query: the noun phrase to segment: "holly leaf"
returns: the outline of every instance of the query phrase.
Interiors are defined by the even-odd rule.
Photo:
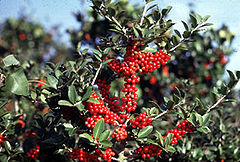
[[[59,105],[66,106],[71,106],[69,107],[73,106],[73,104],[66,100],[59,100],[58,103]]]
[[[13,93],[18,95],[22,95],[27,96],[28,94],[29,89],[28,82],[28,81],[24,73],[24,70],[21,68],[19,69],[15,72],[11,74],[8,77],[7,75],[6,82],[6,86],[2,89],[5,91],[9,91]]]
[[[153,128],[153,126],[147,126],[145,127],[139,131],[138,136],[138,138],[142,138],[147,136],[152,132]]]
[[[105,130],[101,135],[99,139],[100,142],[106,140],[108,139],[106,138],[108,138],[110,134],[110,130]]]
[[[77,92],[75,86],[71,85],[73,86],[69,86],[68,89],[68,96],[69,100],[73,103],[75,103],[77,99]]]
[[[104,119],[99,119],[95,126],[94,127],[93,131],[93,135],[95,139],[99,138],[104,129]]]
[[[13,56],[15,55],[9,55],[3,59],[3,64],[4,62],[5,67],[7,67],[15,65],[19,65],[21,63]]]
[[[80,134],[79,137],[85,138],[89,140],[91,142],[93,142],[94,141],[92,137],[92,136],[87,133],[82,133],[84,134]]]

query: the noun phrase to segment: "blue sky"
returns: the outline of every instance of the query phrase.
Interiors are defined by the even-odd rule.
[[[0,21],[2,21],[8,17],[18,17],[22,13],[29,15],[31,15],[31,19],[39,22],[45,26],[45,28],[49,29],[55,25],[59,25],[60,32],[62,35],[62,41],[68,43],[69,38],[65,31],[66,29],[71,28],[76,28],[80,27],[72,13],[80,11],[84,12],[88,9],[90,4],[90,0],[0,0]],[[238,60],[240,60],[240,14],[239,10],[240,8],[240,0],[175,0],[156,0],[152,3],[157,3],[161,9],[169,5],[174,7],[173,8],[169,16],[176,24],[173,28],[179,29],[183,29],[181,22],[181,20],[188,21],[189,8],[188,4],[191,2],[194,4],[193,9],[199,14],[203,16],[206,15],[211,15],[209,22],[214,23],[213,27],[218,28],[222,26],[222,24],[226,24],[233,33],[235,33],[236,37],[233,43],[233,46],[236,50],[231,58],[227,68],[231,70],[240,70],[240,64]],[[135,4],[139,3],[143,5],[145,0],[130,0],[131,3]]]

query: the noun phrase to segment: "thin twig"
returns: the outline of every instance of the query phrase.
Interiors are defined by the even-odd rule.
[[[157,120],[155,119],[159,118],[164,115],[168,113],[169,112],[171,111],[169,110],[167,110],[163,112],[152,119],[153,120]]]
[[[225,95],[224,95],[214,104],[208,109],[207,113],[208,113],[214,109],[214,108],[220,104],[230,91]]]
[[[97,70],[97,71],[91,84],[93,86],[94,85],[96,80],[101,68],[102,68],[103,63],[101,63],[98,69]]]
[[[46,85],[48,85],[46,83],[41,81],[32,79],[33,80],[28,80],[28,83],[40,83]]]
[[[167,110],[158,115],[151,120],[157,120],[155,119],[159,118],[164,115],[170,112],[172,112],[173,109],[174,111],[174,109],[182,104],[182,101],[178,103],[179,104],[174,105],[172,109],[171,110]],[[186,95],[183,100],[183,102],[186,98]]]
[[[203,23],[199,23],[190,33],[189,39],[191,37],[193,33],[199,29],[199,28],[205,24],[205,22],[201,22]],[[175,49],[182,45],[182,43],[183,43],[188,39],[185,38],[181,40],[176,46],[172,47],[169,51],[170,52],[174,51]]]

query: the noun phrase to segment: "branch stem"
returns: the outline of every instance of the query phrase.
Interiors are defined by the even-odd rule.
[[[96,80],[101,68],[102,68],[103,63],[101,63],[98,69],[97,70],[97,71],[91,84],[93,86],[94,85]]]
[[[140,21],[140,26],[144,25],[143,24],[144,18],[146,14],[147,10],[147,6],[148,4],[147,1],[144,7],[143,13]]]

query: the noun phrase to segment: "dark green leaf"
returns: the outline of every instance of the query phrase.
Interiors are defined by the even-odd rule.
[[[180,98],[175,94],[173,94],[173,100],[175,103],[179,102]]]
[[[48,75],[47,77],[47,81],[49,86],[55,89],[57,89],[58,80],[53,76],[52,75]]]
[[[167,8],[162,10],[162,15],[165,16],[169,13],[172,8],[172,6],[168,6]]]
[[[89,86],[86,93],[84,95],[82,99],[83,101],[89,98],[90,95],[91,97],[92,92],[93,94],[92,87],[93,86]]]
[[[104,50],[104,54],[107,55],[110,53],[111,49],[112,48],[107,47],[109,48],[107,48]]]
[[[82,52],[80,52],[81,46],[81,42],[78,42],[77,47],[77,52],[80,53]]]
[[[170,110],[171,109],[172,109],[174,105],[174,101],[170,100],[169,100],[166,106],[166,108]]]
[[[147,136],[152,132],[153,128],[153,126],[147,126],[145,127],[139,131],[138,136],[138,138],[142,138]]]
[[[7,159],[7,155],[3,154],[0,154],[0,161],[3,162],[9,162],[8,157]]]
[[[152,107],[150,110],[150,116],[151,116],[158,113],[158,109],[156,107]]]
[[[191,14],[189,15],[191,20],[192,26],[194,29],[197,25],[197,20],[195,16],[196,15]]]
[[[22,95],[27,96],[28,94],[29,89],[28,82],[28,81],[26,77],[22,68],[19,69],[15,72],[11,74],[8,77],[7,75],[6,82],[6,86],[4,87],[4,91],[6,90],[18,95]]]
[[[75,103],[78,95],[77,96],[77,92],[75,86],[71,85],[73,86],[69,86],[68,89],[68,96],[69,100],[73,103]]]
[[[203,23],[205,24],[201,25],[201,27],[208,26],[212,26],[214,24],[210,23]]]
[[[186,31],[190,30],[189,29],[189,28],[186,22],[182,21],[183,24]]]
[[[156,132],[161,143],[162,146],[163,144],[163,138],[160,132],[156,130]]]
[[[172,152],[172,153],[176,151],[176,149],[172,146],[168,146],[165,150],[168,152]]]
[[[178,30],[174,30],[174,31],[177,35],[178,36],[181,38],[181,35],[179,31]]]
[[[59,105],[66,106],[73,106],[73,104],[66,100],[59,100],[58,103]]]
[[[84,109],[84,105],[80,103],[81,104],[77,104],[76,107],[77,107],[79,111],[83,111]]]
[[[74,128],[72,128],[68,130],[69,136],[71,137],[75,135],[76,131]]]
[[[172,42],[175,47],[178,43],[176,36],[172,36]]]
[[[191,34],[189,31],[184,31],[183,36],[185,38],[189,38]]]
[[[234,81],[235,80],[237,80],[236,77],[232,71],[228,70],[227,71],[230,77],[230,79]]]
[[[165,147],[168,147],[169,143],[170,144],[173,137],[173,135],[174,134],[170,133],[165,137],[165,139],[164,143]]]
[[[101,135],[99,139],[100,142],[106,140],[108,139],[106,138],[108,138],[110,134],[110,130],[105,130]]]
[[[146,3],[150,3],[151,2],[155,0],[145,0]]]
[[[202,102],[199,98],[196,98],[197,101],[199,106],[202,108],[200,109],[205,109],[205,108]]]
[[[15,55],[10,55],[6,56],[3,60],[3,64],[4,62],[5,67],[7,67],[15,65],[19,65],[20,64],[18,60],[13,56]]]
[[[194,113],[191,113],[189,118],[187,118],[188,121],[192,124],[194,125],[192,126],[197,126],[195,125],[196,117]]]
[[[90,135],[86,133],[82,133],[84,134],[80,134],[79,137],[85,138],[89,140],[91,142],[93,142],[94,141],[91,135]]]
[[[58,80],[59,78],[62,74],[63,73],[59,70],[56,70],[55,72],[55,76],[56,76]]]
[[[207,15],[203,17],[202,21],[205,22],[210,18],[210,15]]]
[[[209,121],[211,116],[209,112],[208,114],[203,115],[203,121],[202,126],[203,126],[209,122],[207,121]]]
[[[203,127],[197,128],[197,131],[202,132],[206,134],[212,131],[206,126],[201,126]]]
[[[200,126],[204,125],[203,124],[203,118],[200,114],[196,113],[195,112],[196,118],[198,121]]]
[[[82,55],[85,55],[87,53],[88,49],[84,49],[82,52]]]
[[[10,154],[11,149],[12,149],[10,144],[9,141],[5,140],[4,143],[5,148],[8,153]]]
[[[240,78],[240,71],[236,71],[236,75],[239,80]]]
[[[94,127],[93,131],[93,135],[95,139],[99,138],[102,133],[104,129],[104,119],[99,119],[95,126]]]
[[[95,49],[92,50],[93,53],[101,58],[102,56],[102,52],[99,51]]]
[[[112,142],[106,140],[99,143],[102,144],[104,148],[108,148],[112,147],[113,143],[112,145]]]
[[[158,50],[155,48],[151,47],[147,47],[141,52],[149,52],[154,53]]]
[[[136,38],[140,38],[140,36],[136,28],[133,26],[132,29],[133,27],[134,36],[135,34]]]
[[[148,11],[157,6],[157,4],[154,4],[148,8],[147,11]],[[152,1],[153,1],[154,0],[152,0]]]
[[[226,127],[222,120],[220,120],[220,124],[219,127],[222,132],[225,132],[226,131]]]
[[[90,98],[86,101],[89,102],[99,104],[101,103],[96,99],[94,98]]]

